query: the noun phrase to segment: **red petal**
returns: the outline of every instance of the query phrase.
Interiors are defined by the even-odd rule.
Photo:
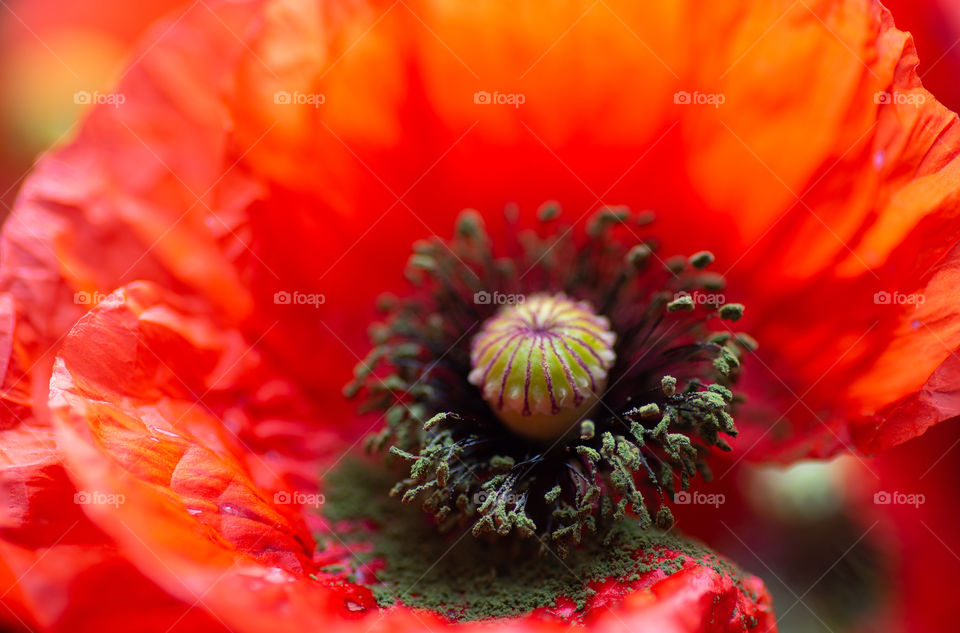
[[[960,8],[951,0],[932,0],[928,2],[919,3],[908,0],[885,0],[884,5],[891,10],[900,29],[911,33],[916,40],[919,54],[924,63],[920,69],[925,86],[934,93],[941,102],[954,111],[960,110],[960,87],[954,79],[960,67],[960,51],[954,46],[960,29]]]
[[[10,618],[10,630],[17,626],[31,631],[39,629],[68,632],[85,631],[128,631],[133,616],[146,627],[158,630],[219,630],[216,621],[204,611],[191,609],[191,604],[172,597],[147,578],[118,553],[114,542],[86,517],[76,495],[81,494],[69,479],[68,470],[61,461],[57,439],[50,429],[34,426],[31,419],[16,428],[0,431],[0,590],[5,608],[0,615],[0,622]]]
[[[207,316],[191,312],[154,285],[135,284],[113,294],[79,322],[64,345],[51,382],[51,407],[64,432],[64,451],[81,485],[120,500],[114,504],[92,504],[86,510],[122,547],[134,563],[173,594],[188,602],[201,601],[233,625],[262,630],[274,621],[277,611],[290,610],[296,619],[319,622],[332,609],[346,611],[345,599],[362,600],[364,592],[329,590],[325,584],[307,577],[317,571],[312,561],[314,543],[295,507],[274,504],[274,493],[289,488],[283,455],[255,455],[228,424],[248,400],[256,411],[256,395],[248,387],[249,369],[259,370],[258,355],[232,333],[213,329]]]

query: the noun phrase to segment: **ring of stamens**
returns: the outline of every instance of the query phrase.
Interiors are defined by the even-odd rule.
[[[453,240],[418,242],[406,275],[418,288],[408,300],[385,299],[381,304],[389,319],[370,329],[375,346],[344,391],[350,396],[366,389],[366,408],[383,412],[386,428],[368,438],[368,449],[384,451],[410,465],[392,491],[406,503],[419,502],[443,531],[467,524],[475,535],[534,535],[562,555],[590,533],[604,533],[612,523],[632,515],[644,526],[672,524],[669,502],[676,489],[686,490],[694,476],[710,477],[707,459],[713,450],[731,450],[724,437],[736,436],[732,413],[742,354],[757,345],[749,336],[707,323],[739,320],[744,306],[725,302],[723,277],[706,272],[714,257],[708,252],[660,260],[655,240],[634,238],[650,221],[649,213],[636,216],[619,207],[598,212],[583,234],[555,224],[559,209],[550,203],[540,209],[541,232],[512,230],[521,237],[510,256],[495,255],[478,213],[464,212]],[[526,305],[497,306],[490,297],[527,297]]]

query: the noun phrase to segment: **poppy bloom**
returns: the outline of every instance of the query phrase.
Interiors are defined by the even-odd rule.
[[[497,617],[518,630],[565,629],[573,621],[602,629],[773,630],[769,596],[759,580],[669,529],[672,495],[698,493],[719,453],[757,460],[889,449],[956,415],[954,276],[957,120],[916,79],[914,46],[877,2],[786,3],[757,1],[738,6],[496,5],[239,2],[196,6],[148,45],[114,93],[124,100],[94,108],[76,139],[38,164],[5,228],[1,263],[6,342],[3,573],[11,623],[72,631],[83,625],[129,627],[120,606],[151,629],[441,628],[451,621]],[[381,415],[360,416],[340,392],[359,361],[349,392]],[[361,443],[394,455],[391,469],[359,457]],[[382,318],[372,312],[379,291],[393,290]]]

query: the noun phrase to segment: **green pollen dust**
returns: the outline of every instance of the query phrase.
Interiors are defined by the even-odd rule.
[[[476,539],[463,532],[439,536],[434,525],[417,508],[405,505],[387,494],[395,478],[381,466],[353,458],[326,476],[325,517],[337,525],[338,537],[318,533],[318,543],[336,546],[344,541],[357,557],[345,563],[348,581],[356,582],[354,571],[377,560],[385,565],[376,569],[377,583],[370,587],[382,608],[400,605],[431,610],[455,621],[477,620],[515,616],[572,602],[575,612],[556,613],[557,618],[579,620],[594,591],[590,584],[612,578],[626,585],[658,570],[669,576],[691,563],[711,567],[719,574],[729,577],[751,600],[756,598],[744,585],[740,571],[702,545],[657,531],[641,529],[637,522],[620,522],[602,540],[589,541],[562,560],[551,552],[535,555],[519,541]],[[369,549],[356,546],[369,543]]]

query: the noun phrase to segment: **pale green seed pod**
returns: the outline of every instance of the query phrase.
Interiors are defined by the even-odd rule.
[[[616,358],[613,348],[616,339],[607,318],[597,315],[589,303],[575,301],[563,295],[535,294],[520,303],[505,306],[484,324],[472,341],[470,382],[481,390],[483,397],[506,426],[519,435],[538,441],[549,442],[564,436],[570,429],[578,430],[580,421],[594,406],[606,388],[608,374]]]

